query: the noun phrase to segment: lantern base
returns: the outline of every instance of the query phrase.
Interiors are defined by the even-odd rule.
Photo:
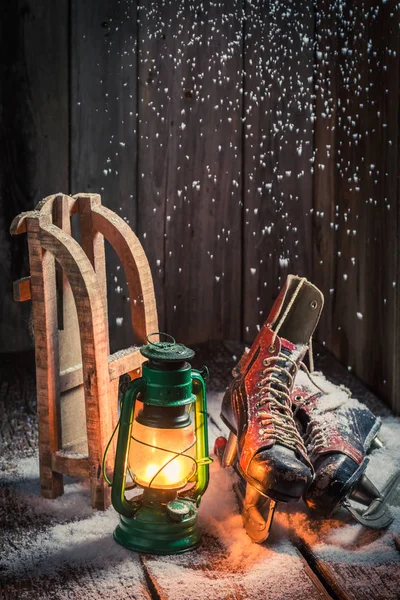
[[[184,500],[177,501],[185,510],[176,512],[171,507],[171,501],[167,504],[154,503],[150,506],[144,503],[132,518],[121,516],[120,521],[114,532],[114,539],[120,545],[135,551],[145,553],[163,555],[182,553],[197,548],[201,541],[201,535],[197,525],[197,512],[192,503]]]

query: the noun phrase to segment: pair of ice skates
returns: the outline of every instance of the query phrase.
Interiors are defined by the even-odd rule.
[[[322,311],[324,299],[320,291],[303,277],[289,276],[267,319],[249,351],[244,354],[233,371],[234,378],[227,390],[222,402],[221,417],[231,432],[222,457],[223,466],[234,466],[240,475],[240,482],[235,488],[241,501],[244,525],[251,538],[260,543],[268,537],[277,501],[287,502],[303,498],[310,508],[325,516],[329,516],[340,506],[347,508],[359,522],[367,526],[378,528],[386,527],[393,520],[386,504],[398,480],[398,476],[390,481],[381,494],[366,477],[367,453],[381,444],[377,437],[380,421],[368,408],[350,397],[342,388],[337,387],[327,394],[313,380],[313,376],[304,369],[303,359],[310,350],[311,339]],[[368,508],[358,509],[351,503],[352,499]]]

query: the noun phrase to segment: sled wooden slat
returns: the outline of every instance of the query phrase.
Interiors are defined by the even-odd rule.
[[[78,477],[84,477],[86,478],[90,476],[89,462],[88,457],[82,457],[68,456],[64,454],[59,452],[55,452],[52,457],[52,467],[53,471],[71,476]]]
[[[19,302],[23,302],[31,299],[31,280],[30,276],[16,281],[13,284],[13,297],[15,301]]]
[[[83,383],[83,376],[82,365],[80,364],[60,372],[60,393],[75,388]]]
[[[109,357],[109,372],[110,380],[118,379],[120,376],[126,373],[132,373],[136,371],[140,368],[143,361],[143,357],[139,352],[138,348],[133,347],[120,351]]]

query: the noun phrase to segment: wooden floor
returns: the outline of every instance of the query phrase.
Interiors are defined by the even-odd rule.
[[[112,532],[119,518],[112,508],[103,513],[90,509],[89,490],[86,483],[66,478],[65,496],[53,501],[41,499],[38,494],[37,431],[33,355],[28,353],[24,355],[3,355],[0,359],[0,521],[2,529],[0,544],[0,597],[6,599],[78,599],[82,598],[184,600],[245,600],[315,599],[393,600],[400,597],[400,507],[394,507],[395,522],[387,531],[379,532],[364,529],[342,514],[332,520],[314,521],[302,503],[278,507],[269,541],[261,546],[253,544],[243,530],[232,486],[234,475],[214,461],[211,470],[211,483],[200,508],[199,517],[204,534],[202,546],[196,551],[179,556],[161,557],[139,555],[119,547],[112,539]],[[383,418],[382,437],[387,449],[373,453],[370,464],[381,485],[390,470],[400,466],[400,422],[358,381],[319,347],[315,365],[335,382],[345,384],[376,413]],[[193,366],[208,365],[212,376],[208,384],[209,402],[209,428],[211,440],[226,433],[219,419],[219,409],[222,393],[229,379],[231,369],[244,346],[233,342],[205,344],[198,347]]]

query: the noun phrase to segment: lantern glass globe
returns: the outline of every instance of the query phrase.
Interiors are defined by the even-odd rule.
[[[156,489],[178,489],[184,487],[195,472],[196,467],[195,454],[195,438],[194,429],[191,423],[184,427],[169,429],[147,426],[135,420],[132,425],[128,463],[130,470],[134,475],[135,482],[142,487],[150,487]]]

